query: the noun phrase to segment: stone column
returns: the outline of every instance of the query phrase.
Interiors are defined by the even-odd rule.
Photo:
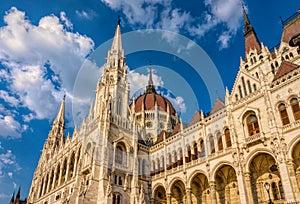
[[[77,174],[76,170],[77,172],[77,163],[79,162],[77,162],[79,158],[78,159],[78,154],[76,157],[75,155],[75,160],[74,165],[72,178],[76,176],[75,175]]]
[[[210,192],[211,198],[211,204],[217,204],[216,191],[216,185],[215,181],[209,181],[210,190],[211,194]]]
[[[70,161],[70,157],[69,160],[67,163],[67,167],[66,171],[65,180],[64,182],[67,182],[68,178],[69,171]]]
[[[187,188],[186,190],[187,200],[187,204],[192,204],[191,192],[191,188]]]
[[[279,169],[282,183],[284,190],[284,192],[286,200],[291,201],[295,201],[294,189],[292,187],[292,183],[290,179],[290,176],[288,171],[288,167],[286,163],[287,162],[280,162],[279,165]]]
[[[47,184],[45,179],[44,179],[42,191],[42,195],[41,193],[42,197],[45,193],[45,187]]]
[[[59,171],[60,174],[59,175],[58,186],[60,186],[62,177],[63,166],[65,165],[61,165],[60,168],[60,173]]]
[[[295,164],[294,163],[292,160],[289,160],[288,163],[288,168],[291,182],[293,186],[293,188],[295,195],[296,198],[300,197],[299,186],[297,180],[296,173],[294,169]]]
[[[55,167],[53,180],[51,189],[54,189],[55,185],[56,176],[57,172],[57,167]]]
[[[166,195],[167,199],[167,204],[171,204],[171,198],[172,198],[170,193],[169,193]]]
[[[251,182],[251,176],[250,172],[244,172],[245,187],[246,193],[245,191],[246,195],[244,196],[248,197],[248,203],[250,204],[254,204],[252,189]],[[239,179],[238,180],[239,189],[240,191],[240,186]],[[241,199],[241,196],[240,197]]]
[[[247,192],[246,188],[247,190],[246,182],[244,180],[243,175],[241,172],[237,174],[238,189],[239,191],[240,202],[249,203],[250,203],[248,199],[249,195],[248,197]],[[246,177],[245,175],[245,179],[246,181]],[[250,187],[251,189],[251,186]]]

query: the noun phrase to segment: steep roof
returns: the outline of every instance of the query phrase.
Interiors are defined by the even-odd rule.
[[[213,107],[210,112],[209,115],[211,115],[224,108],[225,106],[224,102],[219,98],[217,98],[213,106]]]
[[[286,61],[283,61],[280,66],[278,71],[275,76],[273,80],[274,81],[278,79],[287,74],[295,69],[297,69],[299,66],[290,62]]]
[[[201,117],[201,115],[200,111],[196,110],[196,111],[193,116],[189,124],[189,126],[193,125],[200,121]]]

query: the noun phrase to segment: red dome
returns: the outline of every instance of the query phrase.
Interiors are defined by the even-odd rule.
[[[135,101],[135,112],[139,112],[142,111],[143,103],[144,105],[144,110],[151,110],[155,108],[155,104],[156,102],[159,109],[167,112],[167,106],[169,106],[169,108],[170,114],[175,116],[176,112],[173,106],[169,100],[163,96],[159,94],[155,93],[146,93],[144,94],[139,96]],[[130,108],[132,105],[131,103]]]

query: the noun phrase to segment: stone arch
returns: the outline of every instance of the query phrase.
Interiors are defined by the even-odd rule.
[[[190,183],[191,195],[191,199],[192,203],[198,203],[207,204],[211,203],[210,188],[208,180],[208,177],[204,174],[198,171],[191,177]]]
[[[250,164],[254,157],[258,155],[259,154],[263,153],[270,154],[275,160],[275,157],[273,153],[272,153],[270,149],[262,148],[257,148],[259,149],[255,149],[255,151],[250,152],[248,156],[247,156],[245,160],[246,162],[245,167],[246,171],[249,171],[249,168]]]
[[[198,174],[202,174],[206,176],[208,179],[208,173],[201,169],[196,169],[198,170],[195,170],[188,176],[187,181],[188,181],[187,184],[187,188],[190,188],[191,186],[191,182],[194,176],[196,176]]]
[[[266,191],[265,186],[268,183],[270,186],[270,196],[272,200],[279,201],[279,200],[284,201],[284,194],[282,186],[280,173],[276,164],[275,157],[271,154],[265,152],[261,152],[256,154],[251,158],[249,166],[250,177],[252,198],[253,198],[254,203],[259,203],[268,202],[269,198],[268,192]]]
[[[174,177],[174,178],[170,180],[169,184],[166,190],[167,190],[167,193],[170,192],[172,185],[178,180],[182,181],[184,183],[183,179],[180,177]]]
[[[166,190],[162,184],[160,183],[159,183],[152,189],[154,189],[152,193],[154,200],[154,204],[166,204],[167,202],[166,194]]]
[[[236,204],[240,203],[239,193],[237,180],[236,171],[232,166],[227,164],[224,164],[220,166],[219,165],[216,172],[215,173],[214,177],[216,185],[217,202],[222,204],[229,203],[236,203]]]
[[[213,167],[211,172],[213,173],[211,175],[213,179],[214,177],[215,179],[216,173],[221,167],[222,169],[222,166],[231,166],[235,171],[234,165],[231,163],[227,161],[221,161],[219,162]]]
[[[294,149],[299,142],[300,144],[300,134],[296,136],[288,143],[287,148],[288,151],[287,156],[288,159],[292,159],[292,154]]]
[[[171,203],[186,203],[187,198],[186,197],[186,188],[184,183],[181,178],[180,180],[178,178],[174,180],[170,186],[171,199]]]

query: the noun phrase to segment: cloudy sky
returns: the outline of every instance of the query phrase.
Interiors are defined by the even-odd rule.
[[[88,0],[84,1],[72,0],[61,1],[55,0],[46,3],[41,1],[23,1],[3,0],[0,6],[0,196],[0,203],[8,203],[12,193],[20,185],[22,189],[22,197],[27,196],[33,173],[38,161],[42,147],[64,94],[66,94],[68,131],[72,132],[74,121],[72,110],[72,103],[83,107],[89,103],[96,84],[87,82],[86,77],[90,77],[92,82],[97,81],[116,27],[118,15],[121,19],[123,41],[129,73],[131,95],[138,96],[146,86],[150,60],[154,71],[154,82],[173,103],[185,122],[189,121],[194,111],[199,108],[208,113],[216,97],[224,98],[222,87],[228,86],[231,90],[239,64],[239,57],[244,55],[243,24],[241,0],[191,0],[187,1],[171,0]],[[262,2],[256,0],[243,2],[260,40],[271,49],[279,43],[282,29],[280,21],[280,15],[284,19],[295,13],[300,6],[296,1],[267,0]],[[90,94],[84,97],[73,88],[78,84],[84,86]],[[87,74],[87,65],[96,75]],[[216,80],[220,86],[214,87]],[[151,43],[154,37],[157,43]],[[195,63],[195,56],[200,58]]]

